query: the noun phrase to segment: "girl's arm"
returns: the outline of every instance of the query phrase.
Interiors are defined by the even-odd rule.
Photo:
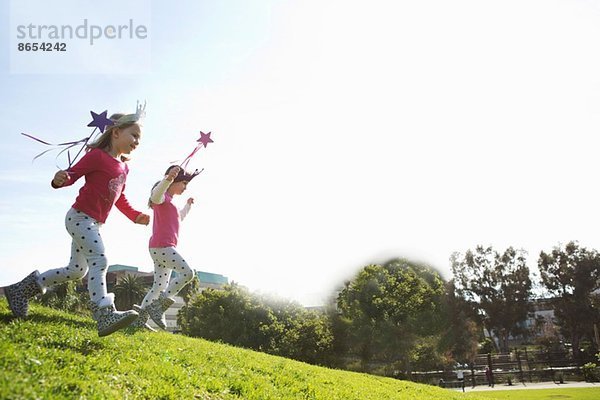
[[[153,188],[151,193],[150,200],[153,204],[162,204],[165,200],[165,194],[167,190],[172,182],[172,180],[167,177],[161,181]]]
[[[138,222],[137,219],[141,215],[143,214],[139,211],[135,210],[129,203],[126,197],[124,191],[126,186],[124,186],[120,196],[118,200],[117,200],[115,204],[118,209],[128,218],[134,222]]]
[[[179,210],[180,218],[181,221],[183,221],[189,212],[191,208],[191,206],[194,202],[194,200],[193,198],[189,198],[186,204],[183,208]]]
[[[53,188],[57,188],[69,186],[75,183],[79,178],[96,169],[98,165],[98,158],[99,154],[97,150],[91,150],[84,155],[76,164],[66,171],[58,171],[55,175],[51,183]]]
[[[150,199],[151,203],[159,204],[163,203],[165,199],[164,195],[168,189],[170,185],[174,180],[177,176],[180,170],[179,166],[174,166],[176,167],[172,168],[162,181],[157,184],[152,190]]]

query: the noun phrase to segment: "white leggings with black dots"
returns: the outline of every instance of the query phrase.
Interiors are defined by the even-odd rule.
[[[144,308],[160,296],[160,292],[164,292],[166,297],[172,298],[187,284],[191,281],[194,275],[193,271],[174,247],[165,247],[163,248],[149,248],[150,254],[154,262],[154,279],[152,288],[145,297],[141,305]],[[177,272],[172,281],[170,280],[172,271]]]
[[[97,304],[101,302],[107,296],[106,282],[107,260],[99,229],[102,224],[82,212],[71,208],[67,213],[65,219],[65,227],[72,238],[71,255],[70,261],[67,267],[49,270],[39,275],[39,283],[46,288],[68,281],[77,280],[83,278],[89,269],[88,288],[91,300]]]

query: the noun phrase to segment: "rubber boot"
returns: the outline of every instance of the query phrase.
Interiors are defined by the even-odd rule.
[[[164,314],[167,309],[174,303],[174,300],[169,298],[165,296],[164,292],[162,292],[158,299],[153,300],[145,309],[148,313],[151,319],[161,328],[166,330],[166,319]]]
[[[91,301],[89,304],[91,310],[93,314],[93,318],[97,323],[98,334],[100,337],[109,335],[120,329],[128,326],[138,317],[138,313],[132,310],[124,311],[117,311],[114,305],[114,295],[110,292],[106,297],[97,304]]]
[[[157,331],[149,325],[148,326],[149,315],[147,311],[140,306],[134,303],[133,308],[138,314],[138,318],[131,323],[130,327],[137,329],[145,330],[155,332]]]
[[[29,307],[29,300],[39,294],[43,294],[45,290],[38,282],[39,272],[36,270],[30,274],[21,281],[12,285],[5,287],[4,292],[8,302],[9,307],[15,317],[22,318],[27,316]]]

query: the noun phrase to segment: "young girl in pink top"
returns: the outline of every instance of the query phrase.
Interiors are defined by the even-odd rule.
[[[149,317],[162,329],[166,328],[164,313],[174,302],[173,297],[194,278],[194,272],[176,250],[179,230],[179,222],[185,218],[194,202],[193,198],[188,199],[185,206],[180,210],[171,202],[175,195],[181,195],[186,189],[188,184],[198,173],[187,173],[178,166],[172,166],[167,169],[163,180],[155,184],[152,190],[149,205],[153,210],[153,231],[149,244],[149,250],[155,266],[153,286],[137,309],[139,313],[139,319],[132,324],[137,327],[150,327],[146,324]],[[171,281],[172,271],[177,273]]]
[[[126,178],[128,173],[127,156],[138,146],[141,136],[139,123],[140,113],[134,114],[114,114],[109,118],[113,122],[96,141],[88,146],[86,154],[74,165],[66,171],[57,171],[51,183],[52,187],[60,188],[72,185],[81,177],[85,177],[85,182],[65,219],[66,228],[72,239],[71,258],[67,267],[48,270],[40,274],[37,270],[33,272],[23,280],[4,289],[11,310],[16,317],[27,316],[29,300],[36,295],[45,292],[47,288],[68,281],[81,279],[89,270],[88,287],[90,298],[90,307],[97,324],[99,336],[104,336],[128,325],[137,318],[137,313],[132,310],[121,312],[115,310],[114,303],[114,295],[106,290],[106,276],[108,264],[102,239],[100,235],[100,228],[107,218],[114,205],[134,223],[148,225],[150,217],[131,207],[124,193]]]

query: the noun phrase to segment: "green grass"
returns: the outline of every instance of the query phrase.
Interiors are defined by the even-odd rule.
[[[525,390],[509,390],[495,391],[477,392],[477,396],[489,399],[495,399],[502,400],[506,399],[515,400],[566,400],[570,399],[577,400],[595,400],[600,399],[600,388],[562,388],[558,389],[547,389]]]
[[[295,361],[198,339],[165,333],[119,332],[104,338],[98,338],[92,319],[33,305],[27,320],[15,320],[10,316],[5,300],[0,300],[0,399],[138,399],[324,399],[329,400],[442,399],[446,400],[483,398],[404,381],[318,367]]]

